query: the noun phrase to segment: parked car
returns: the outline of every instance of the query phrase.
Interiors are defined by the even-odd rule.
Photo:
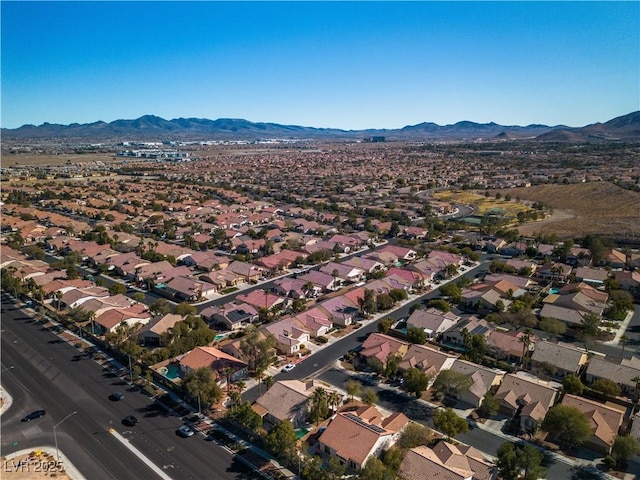
[[[176,430],[176,433],[180,436],[184,438],[187,438],[194,435],[194,431],[188,426],[187,425],[183,425]]]
[[[295,368],[295,364],[291,364],[291,363],[284,366],[281,371],[284,373],[285,373],[289,372]]]
[[[33,412],[32,412],[24,417],[21,421],[24,422],[28,422],[35,419],[39,418],[47,414],[45,410],[37,410]]]
[[[114,392],[110,395],[110,399],[114,401],[119,401],[124,400],[124,395],[122,392],[118,391],[115,392]]]
[[[122,422],[124,425],[132,427],[137,425],[138,423],[138,418],[132,415],[127,415],[122,421]]]

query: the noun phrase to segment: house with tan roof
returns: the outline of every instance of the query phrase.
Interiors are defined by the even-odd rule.
[[[377,271],[381,270],[385,267],[382,263],[370,258],[354,256],[342,262],[342,264],[350,266],[364,270],[367,273],[373,273]]]
[[[336,297],[325,300],[317,305],[317,308],[326,313],[327,316],[334,324],[342,326],[348,326],[354,322],[359,312],[358,306],[352,302],[349,298],[343,295],[341,295]]]
[[[141,304],[137,304],[126,308],[113,308],[106,311],[95,318],[95,322],[102,334],[115,332],[120,325],[125,325],[128,327],[134,327],[148,323],[151,319],[151,315],[148,311],[147,305]]]
[[[457,396],[458,400],[474,406],[476,408],[480,406],[485,396],[491,389],[491,388],[500,384],[506,372],[502,370],[486,367],[464,360],[458,358],[454,362],[450,369],[459,373],[470,376],[472,380],[472,384],[468,390],[459,392]]]
[[[248,367],[246,363],[214,347],[208,346],[199,346],[189,352],[178,358],[180,370],[183,376],[190,372],[203,367],[211,368],[218,383],[226,384],[227,375],[225,370],[229,367],[233,370],[230,380],[234,381],[247,375],[248,373]]]
[[[548,374],[562,378],[569,374],[580,376],[582,370],[586,365],[588,361],[587,353],[585,349],[569,344],[561,342],[552,342],[545,340],[541,340],[535,343],[535,348],[531,357],[531,367],[535,370],[543,370],[546,364],[552,365],[556,370],[555,374],[548,372]]]
[[[450,369],[456,360],[457,356],[433,348],[425,345],[410,344],[406,352],[399,363],[399,370],[404,371],[411,368],[415,368],[425,373],[433,380],[441,371]]]
[[[298,314],[294,316],[295,320],[301,325],[303,329],[307,330],[311,336],[316,338],[324,335],[332,328],[333,323],[326,311],[317,307],[315,307]]]
[[[80,289],[74,288],[64,293],[61,299],[61,304],[69,308],[75,308],[80,306],[85,302],[91,299],[98,298],[106,298],[110,296],[109,292],[106,288],[93,286]]]
[[[269,310],[278,305],[285,304],[287,298],[258,289],[245,294],[238,294],[235,300],[240,303],[246,303],[258,309],[264,309]]]
[[[443,312],[435,308],[430,308],[425,310],[421,309],[417,309],[411,314],[407,320],[407,329],[412,328],[417,328],[426,332],[429,339],[434,339],[439,337],[444,331],[448,330],[456,324],[462,318],[450,312]]]
[[[428,479],[447,480],[496,480],[498,476],[498,470],[496,466],[482,455],[481,452],[472,447],[465,445],[456,445],[442,440],[432,448],[423,445],[410,449],[405,456],[398,471],[398,477],[403,480],[424,480]]]
[[[331,261],[321,266],[319,270],[321,272],[334,276],[344,282],[357,282],[365,278],[365,273],[362,269],[344,264]]]
[[[596,401],[569,394],[565,394],[560,404],[575,408],[582,412],[589,420],[591,431],[591,435],[582,446],[606,455],[610,454],[614,443],[615,437],[620,433],[625,414],[623,407],[616,408],[613,406],[603,404]]]
[[[152,320],[143,326],[137,333],[137,339],[142,345],[150,347],[163,346],[163,335],[170,332],[178,322],[183,320],[182,316],[174,314],[167,314]]]
[[[303,427],[308,424],[309,416],[309,400],[313,393],[317,388],[321,388],[328,393],[334,392],[334,390],[318,380],[299,381],[301,380],[282,380],[276,382],[262,395],[256,400],[252,407],[262,418],[267,427],[272,426],[284,421],[290,421],[293,425],[295,429]]]
[[[548,411],[554,404],[558,395],[560,384],[553,385],[543,381],[532,375],[521,372],[517,374],[506,374],[495,394],[495,398],[500,402],[500,410],[504,413],[514,416],[519,412],[522,431],[535,432],[540,426]]]
[[[354,411],[338,413],[330,422],[319,438],[317,446],[318,451],[324,458],[333,456],[350,471],[356,471],[363,468],[368,459],[373,456],[377,456],[394,445],[405,426],[411,421],[402,413],[394,413],[386,418],[374,407],[363,406]]]

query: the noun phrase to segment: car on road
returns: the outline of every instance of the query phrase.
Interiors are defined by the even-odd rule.
[[[119,401],[124,400],[124,395],[122,392],[118,391],[115,392],[114,392],[110,395],[110,399],[114,401]]]
[[[124,425],[132,427],[137,425],[138,423],[138,418],[132,415],[127,415],[122,421],[122,422]]]
[[[184,438],[187,438],[194,435],[194,431],[188,426],[187,425],[183,425],[176,430],[176,434]]]
[[[295,368],[295,364],[291,364],[291,363],[284,366],[281,371],[282,373],[286,373],[289,372]]]
[[[24,417],[21,421],[24,422],[28,422],[46,415],[46,411],[44,410],[37,410],[33,412],[32,412]]]

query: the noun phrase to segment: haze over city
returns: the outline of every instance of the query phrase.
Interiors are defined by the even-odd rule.
[[[541,124],[579,126],[604,121],[639,109],[640,7],[637,2],[415,2],[403,3],[369,2],[342,3],[202,2],[180,3],[168,2],[2,2],[2,128],[15,128],[27,124],[109,121],[152,114],[164,117],[243,118],[251,121],[349,129],[395,128],[427,121],[443,125],[465,120],[513,125]]]

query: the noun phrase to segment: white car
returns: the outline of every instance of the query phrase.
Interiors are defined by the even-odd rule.
[[[295,368],[295,364],[291,364],[291,363],[284,366],[281,371],[284,373],[285,373],[289,372]]]

